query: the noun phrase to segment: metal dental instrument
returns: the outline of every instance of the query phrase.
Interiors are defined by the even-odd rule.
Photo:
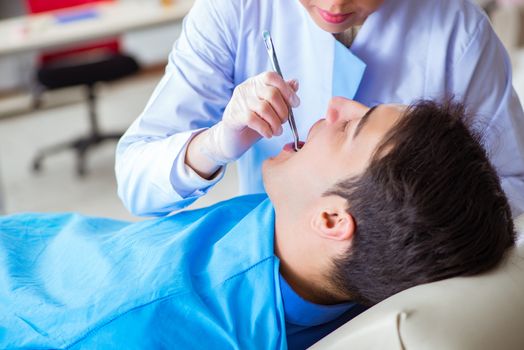
[[[278,61],[271,37],[269,31],[264,31],[263,34],[264,41],[273,69],[277,73],[283,78],[283,77]],[[299,138],[295,120],[292,109],[290,106],[289,110],[289,114],[288,121],[292,131],[294,139],[294,147],[296,153],[299,149]]]

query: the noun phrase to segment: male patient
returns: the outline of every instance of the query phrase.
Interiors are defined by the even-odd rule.
[[[203,209],[178,213],[169,217],[137,223],[83,217],[75,214],[40,215],[26,214],[0,218],[0,348],[137,349],[175,348],[232,349],[278,349],[307,347],[368,307],[408,287],[460,275],[475,275],[496,266],[515,239],[510,209],[496,174],[479,143],[465,125],[462,106],[423,101],[409,107],[382,105],[372,109],[342,98],[332,99],[325,118],[313,126],[303,148],[296,154],[289,146],[264,164],[264,180],[268,195],[243,196]]]

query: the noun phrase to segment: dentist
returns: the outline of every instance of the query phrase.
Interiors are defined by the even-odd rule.
[[[223,177],[225,165],[238,160],[240,194],[263,192],[261,165],[264,160],[277,154],[284,145],[292,141],[292,133],[286,123],[289,108],[293,108],[300,136],[304,139],[307,131],[323,114],[331,96],[342,96],[371,106],[384,103],[408,104],[418,98],[440,98],[451,95],[460,100],[476,115],[474,125],[482,129],[486,147],[499,174],[515,215],[524,212],[524,113],[512,86],[511,65],[507,54],[482,10],[470,0],[205,0],[197,0],[184,21],[182,34],[173,47],[165,74],[142,113],[118,143],[116,158],[116,171],[119,195],[128,209],[136,215],[164,215],[188,205],[204,194]],[[271,33],[283,74],[287,81],[272,72],[262,36],[264,29]]]

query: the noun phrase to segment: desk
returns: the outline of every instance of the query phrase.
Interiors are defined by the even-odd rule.
[[[33,50],[58,48],[87,41],[118,35],[127,32],[175,22],[182,19],[192,7],[194,0],[175,0],[172,6],[164,6],[157,4],[117,3],[104,3],[97,5],[87,5],[72,9],[65,9],[55,13],[67,14],[68,12],[92,9],[98,13],[96,17],[63,23],[59,23],[54,13],[45,13],[14,18],[0,21],[0,57]]]

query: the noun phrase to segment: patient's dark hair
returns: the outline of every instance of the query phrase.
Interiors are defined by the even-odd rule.
[[[326,193],[340,196],[348,200],[348,212],[355,218],[357,229],[349,253],[335,260],[335,283],[342,292],[349,294],[357,301],[366,305],[372,305],[398,292],[416,285],[452,277],[474,275],[492,268],[502,259],[506,250],[514,244],[515,234],[510,207],[499,180],[481,144],[479,136],[470,131],[463,105],[451,102],[441,103],[421,101],[409,107],[404,116],[394,128],[388,132],[377,149],[367,170],[358,177],[345,180]]]

